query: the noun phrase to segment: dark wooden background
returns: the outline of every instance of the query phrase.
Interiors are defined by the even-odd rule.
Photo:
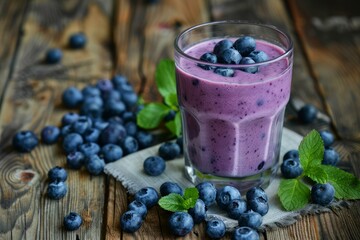
[[[251,20],[273,24],[289,32],[295,41],[295,59],[292,89],[292,99],[313,104],[327,116],[310,125],[302,125],[296,120],[294,106],[289,103],[285,126],[303,135],[313,128],[331,130],[337,137],[335,148],[340,152],[342,160],[340,166],[360,177],[360,2],[352,0],[204,0],[161,0],[156,4],[149,4],[144,0],[0,0],[0,7],[0,127],[0,239],[173,239],[166,224],[168,214],[158,208],[152,208],[141,230],[134,234],[122,233],[118,221],[131,198],[123,187],[110,176],[91,177],[84,171],[69,171],[68,194],[59,201],[52,201],[46,198],[46,173],[54,165],[65,166],[65,157],[58,146],[47,146],[41,145],[29,154],[19,154],[12,150],[11,141],[13,134],[21,129],[32,129],[38,134],[46,124],[58,124],[66,109],[61,108],[60,97],[63,89],[72,85],[80,87],[117,73],[125,74],[146,101],[160,100],[154,84],[154,70],[159,59],[173,57],[173,40],[180,31],[192,25],[212,20],[233,19]],[[314,216],[305,216],[295,224],[285,228],[280,228],[262,233],[261,239],[360,239],[360,202],[353,202],[350,207]],[[67,232],[62,229],[62,218],[70,211],[77,211],[84,217],[84,225],[76,232]],[[85,50],[74,51],[66,48],[69,35],[79,31],[84,32],[89,40]],[[45,51],[51,47],[63,48],[64,57],[61,65],[47,65],[43,62]],[[199,225],[183,239],[206,239],[203,225]]]

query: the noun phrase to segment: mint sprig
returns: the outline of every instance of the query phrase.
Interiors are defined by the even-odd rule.
[[[304,207],[310,200],[310,190],[311,186],[305,183],[305,178],[309,178],[316,183],[329,183],[333,185],[335,189],[335,198],[340,199],[360,199],[360,181],[355,176],[336,167],[327,165],[322,165],[322,162],[324,154],[324,145],[319,133],[315,130],[312,130],[309,134],[304,137],[299,146],[299,154],[300,162],[304,170],[301,176],[295,179],[282,179],[278,191],[278,195],[283,207],[289,211],[296,210]]]
[[[190,187],[192,188],[186,188],[183,196],[180,196],[182,195],[176,193],[172,193],[166,196],[160,198],[158,202],[159,206],[168,211],[175,212],[182,211],[186,211],[189,209],[194,207],[199,196],[199,192],[198,191],[195,187]]]
[[[145,104],[145,107],[141,110],[137,116],[137,125],[145,129],[153,129],[158,127],[162,123],[165,116],[171,111],[175,111],[176,113],[175,118],[171,120],[166,122],[165,126],[173,135],[180,136],[182,131],[181,120],[181,116],[179,112],[179,108],[178,103],[176,89],[175,68],[175,64],[173,60],[168,59],[164,59],[159,62],[156,68],[155,75],[155,79],[157,88],[160,94],[163,98],[163,102],[159,103],[151,103]]]

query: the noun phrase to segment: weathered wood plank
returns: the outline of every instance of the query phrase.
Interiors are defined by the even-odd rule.
[[[357,1],[346,0],[318,1],[315,4],[314,1],[307,0],[305,1],[288,1],[295,21],[295,25],[301,39],[308,58],[313,68],[313,75],[316,79],[317,84],[325,103],[327,112],[331,117],[336,131],[340,137],[346,139],[360,141],[360,116],[357,110],[360,109],[360,83],[359,79],[360,71],[359,67],[360,61],[359,49],[360,43],[358,38],[359,26],[359,15],[360,3]]]
[[[23,26],[24,33],[14,67],[14,73],[7,87],[0,117],[1,133],[1,156],[0,165],[1,169],[0,182],[1,186],[0,201],[0,215],[5,217],[0,217],[0,239],[77,239],[101,239],[105,196],[105,176],[91,177],[85,170],[79,171],[68,171],[68,193],[64,198],[58,201],[51,200],[46,197],[47,182],[46,178],[48,170],[56,165],[65,167],[65,156],[61,149],[61,145],[46,146],[42,144],[29,154],[19,154],[11,149],[10,144],[13,134],[20,129],[33,129],[37,135],[46,124],[59,125],[61,117],[67,110],[62,108],[60,102],[62,90],[71,85],[81,87],[86,83],[94,82],[99,78],[109,77],[112,69],[111,54],[109,47],[112,1],[55,1],[33,0],[29,6],[29,10]],[[65,231],[62,227],[62,218],[71,211],[79,212],[84,220],[84,224],[79,230],[72,232]],[[85,49],[74,51],[67,48],[68,35],[82,30],[88,38],[88,43]],[[64,56],[61,64],[53,65],[44,64],[43,60],[45,52],[51,47],[58,47],[62,49]]]

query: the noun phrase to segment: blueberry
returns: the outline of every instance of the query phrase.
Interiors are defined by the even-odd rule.
[[[330,165],[335,166],[337,165],[340,159],[338,152],[332,148],[329,148],[325,149],[323,158],[322,163],[322,164],[326,165]]]
[[[84,87],[81,92],[82,92],[84,98],[91,97],[99,97],[101,96],[101,92],[99,88],[98,88],[94,86],[88,85]]]
[[[234,187],[230,186],[225,186],[225,187],[218,189],[216,195],[216,201],[219,207],[222,209],[226,210],[227,207],[230,202],[234,199],[240,199],[241,197],[239,190]]]
[[[313,202],[313,203],[325,206],[331,203],[331,202],[334,198],[335,194],[335,190],[333,186],[329,183],[325,183],[327,184],[316,184],[312,187],[311,192],[311,198]]]
[[[176,115],[176,111],[175,111],[171,109],[171,111],[170,109],[166,115],[165,114],[164,121],[166,122],[170,122],[168,121],[174,120],[174,119]]]
[[[134,92],[130,92],[131,91],[127,92],[123,92],[122,95],[122,100],[126,106],[127,107],[127,111],[128,110],[134,109],[133,108],[136,104],[138,100],[138,97],[136,93]]]
[[[135,232],[141,227],[143,220],[142,216],[140,214],[133,210],[126,211],[128,212],[123,213],[120,219],[121,228],[124,232],[133,233]]]
[[[136,152],[137,150],[138,152],[139,146],[138,142],[134,137],[130,136],[126,136],[124,140],[121,142],[121,146],[123,150],[125,156],[126,155]]]
[[[126,109],[126,108],[125,104],[121,101],[109,100],[111,101],[106,102],[105,106],[105,110],[104,113],[106,118],[108,118],[116,116],[120,116]]]
[[[330,132],[326,130],[321,130],[323,131],[319,131],[319,133],[324,143],[324,147],[327,148],[331,146],[334,142],[335,139],[333,134]]]
[[[48,171],[48,177],[51,183],[52,182],[56,181],[61,182],[65,182],[67,179],[67,173],[65,169],[61,167],[57,166],[52,168]]]
[[[234,230],[233,234],[231,239],[234,240],[259,240],[260,238],[258,232],[253,229],[249,227],[245,227],[239,227]]]
[[[290,179],[295,178],[301,175],[303,171],[303,169],[299,161],[300,160],[290,158],[283,161],[283,162],[281,165],[281,172],[284,178]]]
[[[150,176],[157,176],[163,173],[166,167],[166,165],[164,159],[158,156],[151,156],[147,158],[146,158],[143,164],[143,167],[146,174]]]
[[[131,210],[135,211],[137,213],[144,219],[147,214],[148,210],[147,212],[147,207],[142,202],[136,200],[132,201],[128,206],[128,209]]]
[[[256,50],[252,51],[249,55],[250,59],[251,58],[257,63],[268,61],[269,59],[268,55],[265,52],[261,51]]]
[[[298,159],[299,161],[299,151],[295,149],[291,150],[290,150],[284,154],[283,159],[284,160],[291,158],[294,159]]]
[[[124,127],[125,127],[127,135],[130,136],[135,136],[136,134],[138,129],[137,128],[137,124],[134,122],[129,122],[125,123]]]
[[[72,169],[79,169],[83,166],[85,162],[85,158],[84,154],[78,151],[76,151],[68,154],[66,158],[67,165]]]
[[[204,53],[200,58],[200,60],[210,63],[217,63],[217,56],[215,54],[211,53],[207,52],[209,53]],[[213,68],[214,67],[204,64],[199,64],[197,65],[205,70],[209,70]]]
[[[160,192],[161,196],[165,196],[171,193],[176,193],[182,195],[183,195],[183,190],[177,183],[173,182],[164,182],[160,187]]]
[[[65,183],[61,181],[55,181],[50,183],[49,184],[47,190],[47,196],[51,199],[58,200],[62,198],[66,195],[67,191],[67,187],[66,183]]]
[[[95,120],[95,119],[99,119],[101,118],[103,113],[103,109],[101,105],[95,103],[85,102],[82,106],[80,110],[80,114],[84,116],[88,117]]]
[[[217,191],[214,185],[210,182],[203,182],[196,185],[196,187],[199,193],[199,199],[203,200],[206,206],[208,207],[212,205],[215,202],[216,196]]]
[[[174,159],[180,155],[181,150],[179,146],[179,145],[174,142],[166,142],[162,144],[161,144],[158,151],[159,156],[166,160],[170,160]]]
[[[233,219],[238,219],[241,214],[247,211],[247,204],[245,200],[241,199],[235,199],[231,200],[227,207],[227,212],[229,217]]]
[[[245,71],[245,72],[254,74],[255,73],[258,71],[258,67],[254,66],[250,67],[245,67],[239,68],[243,71]],[[247,64],[255,64],[255,61],[249,57],[245,57],[241,59],[240,64],[246,65]]]
[[[226,68],[218,67],[219,68],[215,68],[214,73],[215,73],[222,76],[227,77],[233,77],[235,72],[234,71],[234,70],[230,68]]]
[[[63,126],[69,125],[76,121],[79,117],[79,114],[71,112],[64,114],[61,120],[62,123],[62,127]]]
[[[114,88],[118,89],[117,88],[120,86],[127,83],[128,81],[126,77],[122,75],[119,74],[119,75],[112,76],[114,77],[111,79],[111,81],[114,87]]]
[[[97,155],[100,151],[100,148],[98,144],[91,142],[87,142],[89,143],[85,143],[78,146],[78,150],[83,153],[85,157],[89,157],[93,155]]]
[[[239,64],[242,57],[238,51],[234,49],[230,48],[221,52],[218,56],[218,61],[219,63],[228,64]]]
[[[225,235],[226,229],[225,225],[223,221],[219,219],[216,219],[208,221],[206,223],[205,231],[207,235],[208,236],[213,239],[217,239],[221,238]]]
[[[55,126],[47,126],[43,128],[41,132],[41,138],[43,143],[48,144],[53,144],[57,142],[59,138],[61,133],[59,128]]]
[[[78,213],[72,212],[69,213],[69,214],[64,217],[64,219],[63,224],[65,229],[69,231],[73,231],[78,229],[82,224],[83,221],[81,217]]]
[[[77,133],[69,133],[71,134],[66,135],[63,141],[63,148],[67,154],[68,153],[78,150],[77,149],[79,145],[83,144],[83,139],[81,135]]]
[[[101,131],[105,129],[109,124],[110,123],[100,120],[95,120],[93,123],[93,127]]]
[[[121,94],[123,94],[127,92],[134,93],[134,90],[132,86],[129,82],[124,82],[126,83],[120,84],[115,88],[119,91],[120,91]]]
[[[123,126],[124,122],[122,118],[119,116],[115,116],[113,117],[112,117],[108,119],[107,120],[108,125],[111,124],[118,124]]]
[[[75,87],[67,87],[69,88],[65,89],[62,95],[62,103],[63,103],[65,107],[71,108],[75,108],[79,106],[82,102],[83,100],[83,96],[80,90],[79,90]]]
[[[91,155],[93,156],[88,157],[86,164],[86,168],[88,172],[92,175],[99,175],[103,172],[105,165],[105,164],[104,160],[100,158],[100,157],[96,155]]]
[[[205,204],[201,199],[197,199],[195,206],[192,208],[188,209],[188,212],[192,217],[195,224],[198,224],[204,221],[206,216],[206,209],[207,211]]]
[[[132,121],[132,122],[136,122],[136,114],[134,112],[128,111],[123,112],[121,115],[122,120],[123,118],[124,123]]]
[[[154,188],[150,187],[146,187],[141,189],[137,192],[136,192],[134,196],[135,200],[139,201],[145,204],[145,205],[148,209],[156,205],[159,199],[159,196],[157,192]]]
[[[49,49],[46,53],[46,55],[45,59],[47,63],[51,64],[55,64],[60,62],[62,58],[63,55],[61,50],[57,48],[51,48],[53,49]]]
[[[32,151],[37,145],[38,145],[39,141],[37,137],[33,132],[29,130],[24,130],[26,131],[21,131],[16,133],[12,140],[12,144],[15,149],[23,153]]]
[[[269,211],[268,197],[265,192],[261,187],[252,187],[246,194],[246,196],[248,208],[258,213],[263,216]]]
[[[102,98],[99,96],[86,96],[88,97],[84,97],[83,101],[83,105],[87,105],[87,104],[91,105],[95,104],[102,108],[104,106],[104,102]]]
[[[312,122],[316,119],[318,111],[316,107],[310,104],[305,104],[298,112],[298,119],[303,123],[307,124]]]
[[[80,32],[79,33],[75,33],[70,36],[69,40],[69,44],[70,48],[75,49],[79,49],[83,48],[86,44],[87,40],[85,34]]]
[[[102,80],[98,80],[97,84],[96,82],[96,87],[99,89],[102,94],[106,92],[111,91],[113,89],[113,85],[111,81],[107,79],[100,79]]]
[[[73,131],[71,127],[71,125],[66,125],[62,127],[61,130],[61,135],[63,138],[67,136],[68,134],[73,133]]]
[[[101,150],[102,154],[103,157],[106,163],[113,162],[120,159],[123,155],[123,152],[121,147],[117,145],[113,144],[106,144],[108,145],[104,145]]]
[[[108,101],[120,101],[121,99],[121,93],[118,91],[114,89],[103,93],[102,96],[103,100]]]
[[[225,39],[220,41],[214,46],[213,53],[218,56],[220,53],[227,49],[229,49],[233,47],[233,42],[227,39]]]
[[[239,51],[239,53],[243,56],[248,56],[251,52],[255,50],[256,46],[256,42],[255,39],[249,36],[245,36],[236,40],[233,45],[235,49]]]
[[[183,136],[181,136],[176,139],[176,144],[178,144],[180,148],[180,154],[183,154]]]
[[[99,129],[95,128],[90,128],[86,130],[83,134],[84,135],[82,135],[85,142],[92,142],[96,143],[98,141],[100,134],[101,133]],[[95,125],[95,123],[93,124]],[[95,127],[97,126],[93,126]]]
[[[79,134],[83,134],[89,129],[92,127],[92,120],[89,118],[85,116],[80,116],[76,121],[71,124],[72,131]]]
[[[262,216],[258,213],[251,210],[240,215],[238,219],[238,223],[240,227],[246,226],[251,228],[256,229],[260,227],[262,223]]]
[[[99,138],[99,142],[103,145],[110,144],[108,143],[117,144],[125,139],[126,135],[126,131],[124,127],[122,125],[114,123],[110,123],[101,133]]]
[[[168,222],[169,224],[170,231],[175,235],[180,236],[184,236],[190,232],[194,226],[194,222],[192,218],[188,213],[184,212],[174,212],[170,217]]]
[[[153,135],[150,133],[149,133],[142,131],[138,131],[137,135],[136,133],[136,138],[139,144],[139,148],[142,149],[149,147],[153,144]]]

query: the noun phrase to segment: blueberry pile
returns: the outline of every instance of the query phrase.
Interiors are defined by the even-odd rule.
[[[239,38],[234,42],[228,39],[224,39],[216,43],[214,47],[213,52],[208,52],[201,55],[200,60],[213,64],[217,63],[224,64],[253,64],[263,62],[269,59],[268,55],[262,51],[256,50],[256,43],[255,39],[249,36],[244,36]],[[217,74],[227,77],[233,77],[235,72],[234,69],[221,67],[215,67],[205,64],[199,64],[197,65],[205,70],[213,70]],[[253,74],[258,72],[258,67],[254,66],[252,67],[244,67],[238,68],[241,70]]]

